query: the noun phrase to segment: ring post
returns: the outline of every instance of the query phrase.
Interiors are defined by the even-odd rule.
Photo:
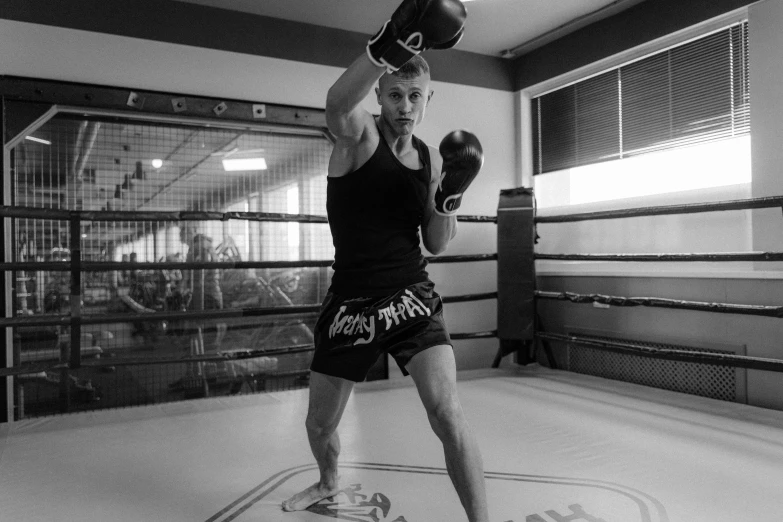
[[[498,356],[493,366],[497,367],[502,357],[514,352],[516,364],[528,364],[535,361],[531,348],[533,344],[535,311],[534,304],[535,280],[534,249],[535,240],[533,192],[531,188],[521,188],[501,190],[497,215],[497,250],[498,254],[497,271],[497,286],[498,290],[497,313],[498,337],[500,341]]]

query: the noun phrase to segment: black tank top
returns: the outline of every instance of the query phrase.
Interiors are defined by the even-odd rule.
[[[414,136],[413,143],[425,168],[416,170],[407,168],[396,157],[381,134],[378,146],[370,159],[356,170],[341,177],[329,177],[327,188],[327,214],[335,248],[334,272],[330,289],[333,293],[349,297],[367,297],[387,295],[411,284],[428,281],[427,264],[421,252],[419,230],[426,206],[430,179],[430,157],[427,145]]]

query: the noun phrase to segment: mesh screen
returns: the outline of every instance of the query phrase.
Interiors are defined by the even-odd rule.
[[[125,314],[128,320],[117,324],[83,326],[81,340],[82,357],[115,358],[118,363],[111,372],[82,369],[67,376],[43,374],[18,379],[17,411],[28,417],[60,410],[67,394],[70,409],[113,407],[177,400],[189,395],[250,392],[308,384],[298,375],[308,368],[311,353],[222,363],[126,365],[124,360],[214,353],[245,349],[262,350],[312,342],[313,315],[260,317],[197,321],[156,320],[155,312],[259,307],[320,303],[329,285],[329,268],[277,269],[129,269],[81,273],[82,315]],[[12,205],[73,210],[154,211],[243,211],[325,215],[326,175],[331,145],[325,137],[266,130],[243,130],[59,114],[41,126],[11,151]],[[254,222],[243,220],[220,221],[82,222],[79,235],[82,262],[117,261],[137,262],[326,260],[334,257],[331,236],[327,224]],[[15,271],[15,315],[67,315],[70,310],[70,273],[53,271]],[[13,219],[14,261],[68,261],[72,247],[68,222],[39,219]],[[62,360],[70,349],[70,336],[67,326],[15,328],[15,365]]]
[[[591,375],[658,388],[728,401],[737,401],[737,368],[705,364],[657,359],[635,355],[605,351],[569,343],[567,367],[569,371]],[[568,334],[591,340],[623,342],[646,347],[684,350],[713,353],[735,353],[730,351],[689,347],[669,344],[638,341],[613,337],[589,335],[572,331]]]

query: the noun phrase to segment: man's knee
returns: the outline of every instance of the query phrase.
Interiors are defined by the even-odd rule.
[[[336,431],[337,427],[337,423],[320,418],[315,415],[308,414],[305,423],[307,431],[311,438],[326,438]]]
[[[430,423],[435,433],[443,440],[458,437],[462,430],[465,422],[461,406],[458,400],[450,397],[439,402],[427,408],[427,412]]]

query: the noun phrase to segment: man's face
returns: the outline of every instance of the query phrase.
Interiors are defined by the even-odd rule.
[[[428,73],[414,77],[408,78],[401,78],[391,75],[386,75],[382,77],[376,90],[379,105],[381,105],[381,116],[388,126],[399,135],[409,135],[413,133],[413,129],[423,120],[426,107],[432,95],[429,86],[430,79]]]

